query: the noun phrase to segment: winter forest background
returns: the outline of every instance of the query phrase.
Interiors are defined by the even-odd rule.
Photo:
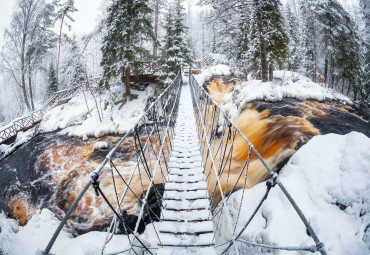
[[[162,88],[171,81],[176,71],[181,65],[190,64],[210,54],[229,65],[236,73],[243,74],[252,79],[272,80],[273,70],[291,70],[305,75],[316,82],[326,81],[322,84],[350,96],[363,111],[364,116],[368,111],[369,100],[370,36],[370,0],[362,0],[223,0],[112,0],[99,1],[67,0],[12,0],[13,7],[10,21],[1,32],[0,79],[0,125],[4,125],[16,117],[39,108],[52,92],[82,84],[88,78],[101,77],[100,86],[108,90],[110,84],[140,68],[140,64],[144,62],[156,63],[162,67],[158,75],[160,81],[158,86]],[[97,12],[89,14],[96,20],[94,28],[90,31],[84,30],[75,20],[82,8],[85,14],[92,4],[99,7]],[[75,26],[80,26],[77,34]],[[130,94],[126,87],[126,96]],[[135,6],[130,13],[130,7]]]

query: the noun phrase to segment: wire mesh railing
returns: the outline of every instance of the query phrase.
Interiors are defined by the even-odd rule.
[[[214,226],[215,236],[221,232],[224,240],[216,240],[216,244],[217,253],[222,254],[238,254],[243,253],[242,245],[246,245],[271,250],[305,251],[326,253],[323,243],[319,239],[306,218],[298,206],[280,180],[278,174],[274,172],[246,137],[221,109],[204,88],[199,85],[192,74],[190,76],[190,84],[193,100],[193,106],[196,117],[199,138],[208,188],[210,206],[212,209],[212,217]],[[259,243],[250,242],[242,239],[242,235],[249,225],[268,196],[270,191],[275,187],[279,187],[291,204],[304,224],[315,245],[304,247],[282,247]],[[241,215],[245,193],[245,189],[251,187],[253,183],[253,172],[249,172],[250,168],[258,169],[258,172],[267,177],[267,186],[265,192],[257,206],[251,213],[248,219]],[[233,208],[229,208],[228,203],[233,192],[241,189],[241,195],[237,197],[239,200]]]
[[[121,234],[123,250],[114,254],[120,254],[126,252],[130,254],[140,254],[143,250],[152,255],[156,247],[150,247],[147,242],[139,236],[144,230],[146,225],[159,221],[162,207],[162,196],[163,196],[172,144],[182,82],[181,70],[172,83],[147,110],[132,129],[122,137],[112,150],[106,156],[103,161],[90,175],[90,179],[66,213],[43,253],[48,255],[64,225],[73,218],[75,209],[79,203],[85,203],[88,198],[84,195],[92,185],[102,209],[107,211],[107,215],[112,218],[110,225],[106,227],[108,231],[100,254],[104,254],[107,247],[116,234]],[[160,244],[159,232],[155,224],[151,224],[154,232],[152,239],[156,239],[153,243]],[[134,216],[135,220],[128,221],[127,215]]]

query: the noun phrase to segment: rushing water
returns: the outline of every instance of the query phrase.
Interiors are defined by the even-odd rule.
[[[45,207],[50,209],[61,218],[89,179],[89,173],[101,163],[107,152],[118,141],[119,137],[111,136],[85,141],[79,138],[75,138],[55,133],[39,134],[0,162],[0,208],[24,225],[37,210]],[[301,101],[293,99],[286,99],[280,102],[270,103],[261,101],[249,103],[235,121],[241,130],[255,146],[273,169],[278,170],[291,155],[315,135],[331,133],[344,134],[355,130],[370,135],[369,123],[357,116],[353,108],[334,102]],[[77,207],[68,224],[74,234],[79,234],[94,230],[101,230],[106,228],[114,215],[100,197],[96,197],[94,190],[90,188]],[[123,174],[128,173],[132,170],[132,159],[135,153],[133,139],[129,138],[119,149],[115,155],[117,159],[115,163]],[[126,219],[134,225],[137,218],[138,200],[132,195],[125,204]],[[240,163],[246,159],[248,151],[244,144],[236,141],[233,162],[230,172],[234,171]],[[247,187],[251,187],[267,178],[265,173],[256,166],[254,170],[252,161]],[[102,187],[112,187],[112,182],[109,171],[103,171],[100,179]],[[104,151],[92,149],[97,141],[106,141],[109,145],[108,150]],[[212,95],[212,89],[220,91],[221,96],[230,90],[227,86],[209,87]],[[153,205],[157,203],[155,196],[149,196]],[[107,197],[115,197],[111,188],[111,193],[107,193]],[[119,189],[124,187],[123,183],[118,183]],[[134,183],[133,188],[139,183]]]

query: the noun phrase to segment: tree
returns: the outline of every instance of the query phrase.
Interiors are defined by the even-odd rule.
[[[85,61],[75,36],[71,40],[67,55],[66,60],[63,64],[61,69],[62,71],[62,83],[64,87],[68,87],[80,85],[82,83],[86,81],[86,68]]]
[[[58,83],[55,70],[53,64],[50,64],[48,78],[48,95],[50,96],[54,93],[58,91]]]
[[[41,67],[42,58],[48,51],[52,44],[53,38],[53,34],[51,30],[53,26],[52,18],[54,14],[54,9],[52,5],[48,4],[43,0],[17,0],[12,18],[10,28],[5,30],[5,42],[2,54],[3,65],[5,69],[11,76],[17,85],[21,88],[24,101],[28,110],[34,110],[34,100],[33,85],[31,80],[34,72]],[[28,81],[28,88],[27,90],[26,78]]]
[[[130,86],[130,80],[131,70],[138,67],[143,62],[150,59],[150,53],[143,43],[151,40],[155,40],[151,22],[149,18],[151,11],[146,0],[113,0],[111,4],[108,8],[108,16],[105,22],[106,31],[103,39],[103,43],[101,48],[103,57],[101,62],[104,72],[104,76],[106,80],[117,76],[121,73],[122,83],[126,84],[126,96],[129,101],[131,97]]]
[[[315,6],[317,2],[313,0],[309,0],[305,1],[302,1],[300,8],[302,24],[302,36],[301,47],[303,50],[303,56],[302,63],[304,71],[306,76],[310,77],[313,81],[317,81],[318,63],[318,40],[317,23],[315,11],[316,10]]]
[[[364,24],[363,38],[364,36],[363,44],[364,54],[362,60],[363,65],[364,69],[363,83],[364,85],[365,94],[368,100],[370,101],[370,52],[370,35],[368,30],[370,26],[370,2],[367,0],[360,0],[360,5],[362,12],[362,17]]]
[[[154,31],[153,50],[153,55],[155,58],[158,54],[158,39],[159,27],[161,10],[164,6],[165,8],[165,0],[151,0],[150,4],[152,8],[154,11]]]
[[[253,2],[249,1],[246,1],[241,5],[251,14],[241,15],[241,23],[246,23],[241,27],[243,36],[239,38],[239,52],[238,56],[244,58],[244,62],[249,64],[248,70],[256,74],[260,72],[260,77],[263,82],[273,79],[273,71],[276,65],[281,69],[286,58],[287,50],[288,38],[284,30],[283,18],[280,9],[280,2],[277,0],[254,0]],[[243,48],[248,49],[246,53],[240,52]],[[255,65],[259,61],[259,68]],[[244,43],[240,41],[244,39]],[[259,59],[257,62],[257,56]]]
[[[60,0],[55,0],[55,4],[59,9],[56,15],[56,20],[60,20],[61,22],[59,35],[58,46],[57,68],[57,79],[59,76],[59,71],[60,55],[62,35],[63,26],[66,18],[72,22],[75,20],[71,17],[71,13],[78,11],[74,6],[74,0],[68,0],[64,3],[59,3],[62,1]],[[71,25],[66,24],[69,26]]]
[[[301,65],[301,61],[302,57],[301,56],[300,41],[301,37],[299,31],[299,27],[298,20],[292,11],[291,7],[288,3],[285,7],[285,29],[287,33],[289,39],[288,48],[288,52],[287,65],[288,69],[294,71],[298,71]]]
[[[355,99],[356,99],[358,93],[362,93],[362,86],[360,82],[361,72],[360,60],[361,56],[359,51],[361,43],[357,33],[357,29],[353,21],[350,16],[336,0],[326,0],[318,3],[316,6],[317,19],[322,32],[321,39],[323,43],[322,54],[324,57],[324,76],[329,87],[336,87],[340,79],[347,81],[349,84],[348,88],[352,87]]]
[[[170,83],[175,76],[177,71],[185,64],[190,64],[192,61],[191,56],[191,52],[188,46],[187,39],[187,28],[184,24],[184,8],[182,5],[182,0],[176,0],[169,5],[165,19],[165,26],[166,34],[164,40],[164,47],[162,53],[164,59],[164,63],[163,67],[164,71],[164,75],[161,80],[165,83]]]

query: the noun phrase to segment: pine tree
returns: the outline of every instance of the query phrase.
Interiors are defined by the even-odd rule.
[[[105,34],[103,39],[102,52],[103,57],[101,62],[104,72],[104,76],[106,80],[121,74],[121,80],[126,86],[126,98],[131,99],[130,82],[131,70],[136,69],[141,63],[149,60],[151,56],[149,50],[142,44],[155,40],[155,36],[152,27],[150,16],[151,11],[146,0],[113,0],[107,11],[108,16],[105,22]]]
[[[53,65],[51,64],[49,69],[48,80],[48,95],[49,97],[54,93],[58,91],[58,83],[56,73]]]
[[[162,52],[164,60],[163,71],[164,69],[164,74],[161,78],[162,82],[166,84],[170,83],[175,76],[177,71],[185,64],[190,64],[192,61],[191,55],[191,51],[188,46],[187,37],[187,28],[184,23],[184,8],[182,4],[182,0],[175,0],[174,2],[169,4],[165,19],[165,26],[166,34],[164,40],[164,47]]]
[[[70,87],[79,85],[86,81],[86,68],[85,61],[82,54],[75,35],[71,40],[67,55],[66,61],[62,64],[62,83],[64,87]]]

